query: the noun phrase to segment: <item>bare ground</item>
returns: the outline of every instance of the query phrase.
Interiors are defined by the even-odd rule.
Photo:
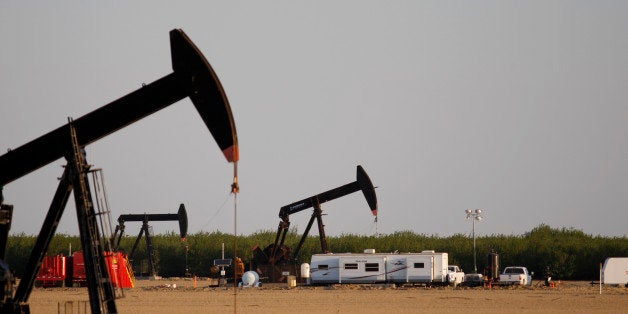
[[[119,313],[261,313],[374,313],[393,312],[400,313],[433,312],[485,312],[489,311],[504,312],[563,312],[596,313],[605,312],[628,313],[628,287],[604,287],[601,295],[597,285],[592,285],[587,282],[563,282],[553,289],[538,285],[530,287],[459,288],[447,287],[432,288],[420,287],[395,287],[388,285],[342,285],[309,287],[301,286],[290,288],[283,284],[265,285],[259,288],[236,289],[232,287],[210,287],[207,281],[197,281],[196,288],[192,280],[175,278],[155,281],[139,280],[134,288],[124,290],[124,297],[115,301]],[[73,308],[73,313],[89,312],[87,288],[35,288],[29,300],[32,313],[46,313],[65,312],[63,307]]]

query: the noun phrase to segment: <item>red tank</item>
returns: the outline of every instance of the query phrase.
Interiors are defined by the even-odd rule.
[[[114,287],[126,288],[130,288],[134,287],[132,272],[129,267],[127,262],[126,255],[120,252],[105,252],[105,257],[108,267],[110,276]]]
[[[58,255],[56,256],[45,256],[43,260],[42,265],[38,274],[35,284],[36,286],[47,287],[63,287],[66,279],[66,257],[62,255]]]
[[[87,278],[85,270],[84,256],[82,251],[74,252],[73,257],[66,257],[62,255],[52,256],[45,256],[35,285],[43,287],[82,286],[87,286]],[[130,288],[134,287],[134,277],[127,260],[126,255],[120,252],[105,252],[105,258],[113,286],[123,288]]]
[[[83,253],[79,251],[73,253],[73,257],[72,282],[74,286],[87,286],[87,279],[84,262],[84,257]]]

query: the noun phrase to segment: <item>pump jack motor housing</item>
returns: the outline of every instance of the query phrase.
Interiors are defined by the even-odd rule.
[[[34,282],[71,192],[74,190],[82,246],[86,256],[85,263],[90,303],[92,313],[117,312],[110,279],[106,267],[102,244],[97,229],[98,223],[94,213],[87,177],[89,166],[85,160],[84,147],[108,135],[185,98],[189,97],[227,160],[234,163],[234,184],[237,184],[235,164],[239,158],[237,134],[230,106],[222,86],[215,72],[197,47],[181,29],[170,30],[171,59],[173,72],[73,121],[0,156],[0,217],[0,240],[6,240],[11,222],[10,208],[2,202],[1,187],[64,156],[68,163],[34,246],[23,277],[13,294],[11,275],[0,278],[0,284],[4,292],[0,301],[0,313],[29,312],[28,299]],[[3,262],[6,241],[0,241],[0,266],[7,264]]]

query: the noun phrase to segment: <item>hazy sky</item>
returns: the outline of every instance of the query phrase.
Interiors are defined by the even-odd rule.
[[[628,1],[353,1],[145,1],[94,3],[79,1],[1,1],[0,10],[0,151],[16,148],[60,126],[70,117],[79,117],[172,72],[168,32],[175,27],[183,29],[215,68],[230,100],[240,141],[238,231],[245,234],[277,228],[279,207],[355,180],[355,166],[361,163],[377,187],[380,220],[376,225],[360,192],[322,205],[327,234],[373,234],[409,230],[419,233],[445,235],[472,232],[463,210],[484,208],[484,220],[477,225],[477,234],[522,234],[543,223],[556,227],[572,227],[593,235],[626,236],[628,223]],[[233,232],[233,198],[229,196],[232,171],[188,98],[87,147],[88,162],[104,171],[113,220],[126,213],[174,213],[182,202],[188,209],[190,232],[213,231]],[[38,233],[66,162],[61,159],[5,186],[5,202],[16,206],[11,233]],[[57,232],[79,234],[73,202],[66,210]],[[302,232],[310,216],[310,210],[290,216],[292,223]],[[153,223],[156,233],[178,229],[174,223]],[[127,223],[127,233],[136,235],[141,226]]]

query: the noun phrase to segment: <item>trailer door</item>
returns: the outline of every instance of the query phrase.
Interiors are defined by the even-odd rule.
[[[408,267],[409,263],[406,256],[392,255],[388,255],[386,259],[386,282],[403,283],[408,283]]]

